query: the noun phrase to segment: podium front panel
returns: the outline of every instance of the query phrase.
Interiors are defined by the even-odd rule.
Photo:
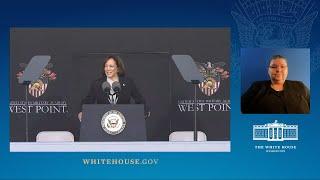
[[[80,141],[90,141],[94,142],[105,141],[146,141],[146,125],[144,117],[144,105],[140,104],[118,104],[114,105],[94,104],[84,104],[82,109],[83,115],[81,123],[80,136]],[[101,124],[102,119],[105,114],[111,110],[115,110],[120,112],[124,116],[125,120],[125,128],[119,134],[113,135],[106,132],[103,128]]]

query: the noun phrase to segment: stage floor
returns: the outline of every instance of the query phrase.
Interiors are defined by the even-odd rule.
[[[157,141],[142,141],[138,142],[10,142],[10,152],[231,152],[231,146],[230,141],[215,141],[193,142],[179,142]]]

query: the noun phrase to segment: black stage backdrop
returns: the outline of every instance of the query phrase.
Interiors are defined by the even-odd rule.
[[[73,133],[78,141],[80,124],[77,118],[81,99],[87,94],[91,82],[101,75],[103,59],[110,55],[118,55],[124,62],[128,76],[134,80],[138,88],[145,98],[151,110],[151,117],[147,119],[147,130],[148,140],[155,141],[167,141],[170,133],[174,131],[193,130],[193,86],[188,84],[183,80],[171,58],[172,54],[190,54],[198,64],[211,62],[212,66],[218,62],[223,62],[224,66],[219,65],[220,70],[229,71],[230,32],[228,28],[182,29],[135,29],[64,29],[42,28],[12,28],[10,34],[10,127],[11,141],[25,141],[25,118],[24,99],[25,91],[24,86],[18,84],[17,74],[22,71],[31,58],[36,55],[51,55],[50,65],[46,68],[50,71],[44,79],[47,86],[40,96],[32,93],[28,94],[29,130],[29,140],[34,141],[37,134],[41,131],[67,130]],[[230,140],[229,130],[230,114],[230,97],[229,92],[230,77],[220,81],[218,90],[210,96],[206,95],[198,88],[199,105],[198,110],[198,130],[205,132],[210,141],[221,141]]]

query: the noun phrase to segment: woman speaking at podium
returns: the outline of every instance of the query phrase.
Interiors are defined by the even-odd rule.
[[[132,98],[136,104],[146,104],[144,99],[136,87],[135,83],[129,78],[125,76],[125,69],[123,63],[119,57],[115,56],[110,56],[105,59],[103,64],[103,68],[102,75],[99,79],[95,80],[91,85],[88,95],[82,100],[81,105],[86,104],[130,104],[130,99]],[[150,115],[145,105],[146,118]],[[80,122],[82,118],[82,111],[78,115]]]

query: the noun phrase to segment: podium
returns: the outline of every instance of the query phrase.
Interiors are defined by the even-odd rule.
[[[146,125],[144,115],[144,104],[85,104],[82,107],[83,116],[82,117],[80,132],[80,141],[90,142],[113,141],[146,141]]]

